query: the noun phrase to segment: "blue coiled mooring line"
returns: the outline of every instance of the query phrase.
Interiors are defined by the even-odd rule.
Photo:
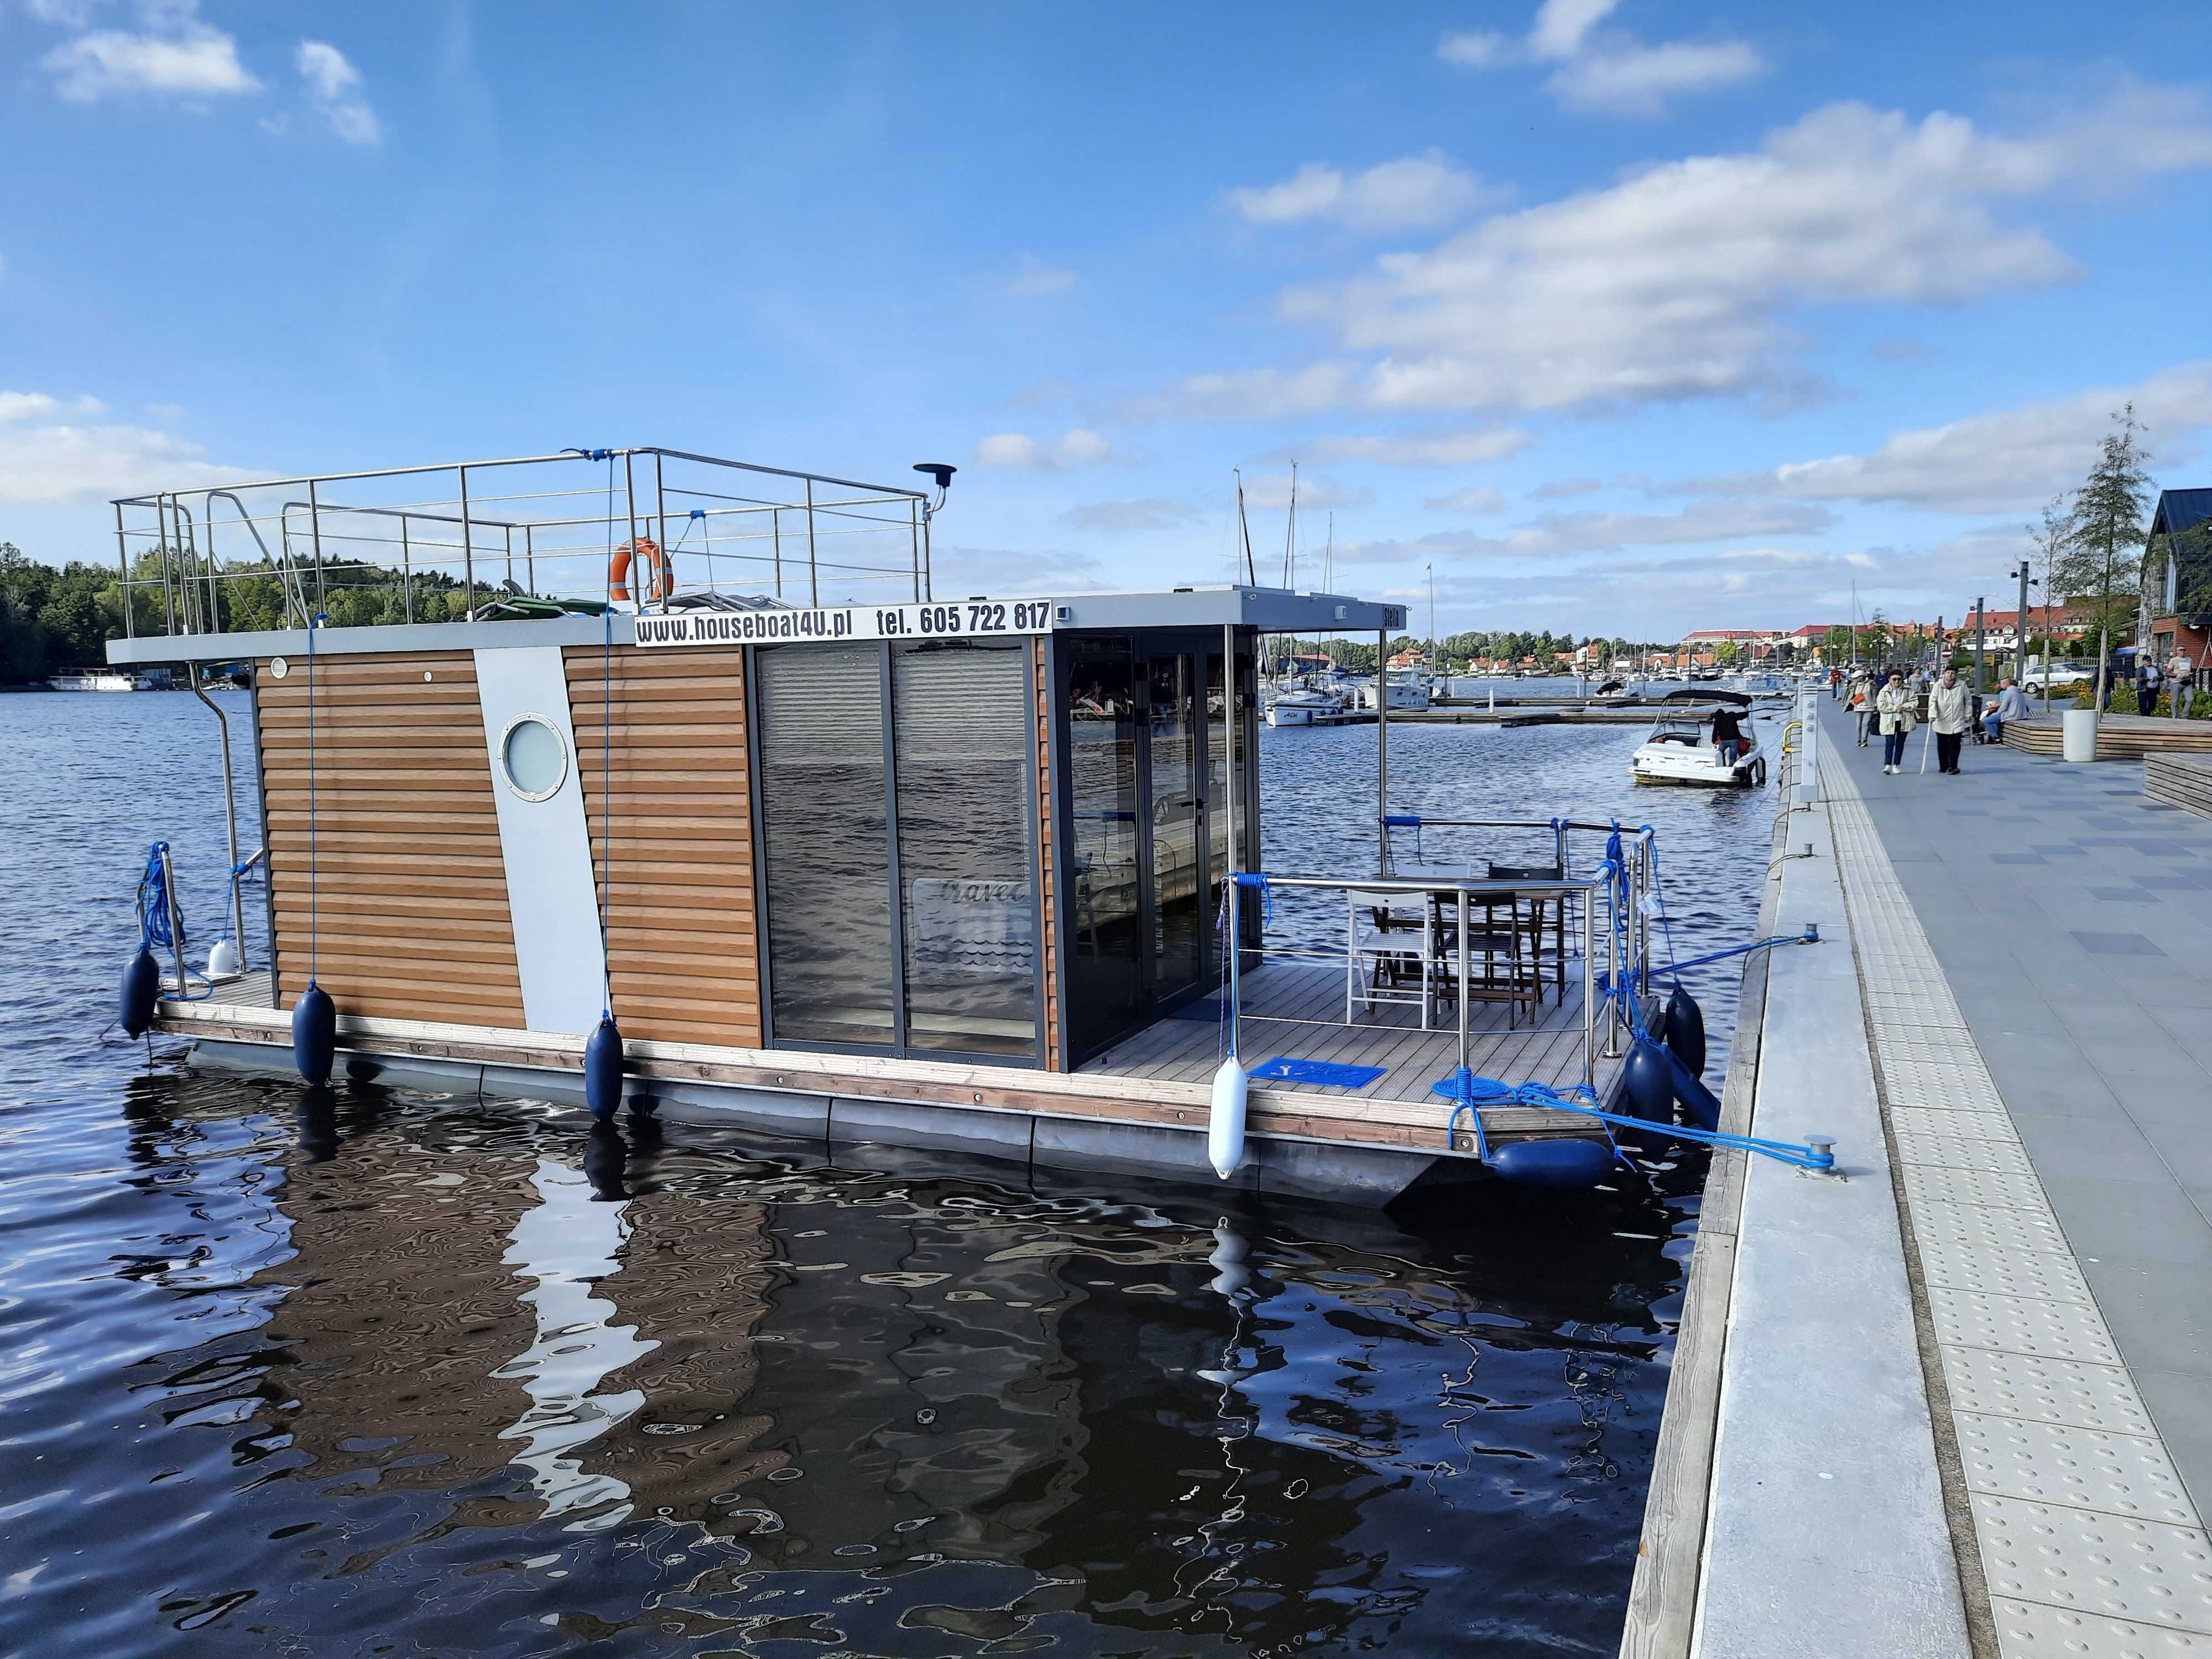
[[[1832,1153],[1816,1151],[1812,1146],[1680,1125],[1658,1124],[1601,1109],[1586,1085],[1574,1085],[1565,1096],[1546,1085],[1533,1082],[1516,1085],[1470,1074],[1453,1082],[1462,1090],[1448,1125],[1448,1134],[1455,1127],[1459,1113],[1466,1110],[1474,1120],[1479,1148],[1484,1142],[1477,1097],[1493,1102],[1570,1111],[1594,1117],[1608,1127],[1620,1127],[1722,1148],[1747,1151],[1817,1173],[1832,1173],[1835,1165]]]
[[[166,857],[169,848],[166,841],[149,844],[146,866],[138,885],[137,899],[142,950],[170,950],[180,963],[185,942],[177,938],[172,929]],[[187,968],[181,970],[189,977],[200,980],[206,988],[197,994],[188,994],[181,983],[171,1000],[202,1000],[213,994],[213,982]]]

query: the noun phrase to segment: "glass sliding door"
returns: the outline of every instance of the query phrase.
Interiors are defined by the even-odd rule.
[[[1151,659],[1146,665],[1146,776],[1149,793],[1147,866],[1152,946],[1151,994],[1155,1000],[1172,998],[1194,987],[1201,976],[1207,918],[1200,842],[1200,746],[1202,737],[1193,657],[1180,653]]]
[[[832,1044],[890,1045],[896,1042],[882,650],[874,644],[834,646],[811,643],[758,648],[756,656],[771,1028],[777,1041]]]
[[[1084,1054],[1133,1025],[1145,1003],[1146,973],[1139,811],[1137,666],[1128,639],[1078,638],[1066,643],[1068,730],[1066,767],[1071,809],[1068,840],[1068,984],[1065,1000],[1074,1053]]]
[[[943,641],[896,646],[891,656],[896,822],[907,1048],[1029,1057],[1038,1054],[1036,916],[1033,877],[1036,761],[1024,644]]]

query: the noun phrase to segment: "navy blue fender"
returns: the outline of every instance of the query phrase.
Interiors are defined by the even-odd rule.
[[[334,1054],[336,1015],[334,1004],[327,994],[312,978],[295,1005],[293,1030],[295,1064],[301,1078],[312,1085],[326,1085],[331,1074]]]
[[[1667,1049],[1646,1039],[1636,1039],[1624,1063],[1622,1084],[1626,1109],[1630,1115],[1651,1122],[1670,1122],[1675,1093],[1673,1062]]]
[[[1677,1056],[1670,1056],[1674,1093],[1690,1122],[1698,1128],[1710,1132],[1719,1129],[1720,1102],[1696,1074]]]
[[[1666,1006],[1664,1036],[1668,1047],[1693,1076],[1702,1076],[1707,1057],[1706,1033],[1701,1007],[1677,981]]]
[[[120,985],[118,1022],[127,1036],[136,1040],[150,1028],[159,993],[161,977],[159,968],[149,950],[143,944],[125,969]]]
[[[622,1036],[611,1012],[605,1012],[588,1042],[583,1056],[586,1104],[593,1118],[603,1124],[610,1121],[620,1109],[623,1092],[624,1060]]]
[[[1601,1140],[1556,1139],[1519,1141],[1496,1147],[1486,1163],[1498,1177],[1518,1184],[1559,1190],[1588,1190],[1603,1182],[1613,1170],[1614,1158],[1611,1147]]]

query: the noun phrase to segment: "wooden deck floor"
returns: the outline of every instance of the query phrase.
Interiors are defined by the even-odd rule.
[[[1431,1085],[1449,1076],[1458,1063],[1456,1014],[1448,1003],[1437,1014],[1445,1030],[1421,1030],[1419,1009],[1409,1005],[1358,1009],[1357,1024],[1346,1024],[1345,972],[1329,964],[1274,961],[1242,976],[1240,1051],[1248,1067],[1279,1057],[1387,1068],[1382,1077],[1358,1090],[1270,1079],[1265,1086],[1275,1092],[1407,1102],[1428,1101]],[[1540,1006],[1510,1011],[1504,1001],[1473,1000],[1470,1008],[1469,1065],[1477,1074],[1514,1083],[1537,1081],[1560,1091],[1583,1081],[1582,989],[1577,964],[1570,963],[1564,1002],[1548,983]],[[1209,1080],[1220,1062],[1222,1037],[1218,998],[1207,998],[1194,1011],[1201,1017],[1168,1018],[1148,1027],[1079,1068],[1079,1074],[1192,1083]],[[1620,1063],[1598,1054],[1594,1086],[1603,1099],[1617,1076]]]

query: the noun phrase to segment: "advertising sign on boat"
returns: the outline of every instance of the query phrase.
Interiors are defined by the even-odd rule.
[[[1048,599],[1022,600],[973,600],[890,605],[744,611],[696,611],[640,615],[635,619],[635,644],[643,647],[902,639],[999,637],[1037,635],[1051,630],[1053,605]]]

